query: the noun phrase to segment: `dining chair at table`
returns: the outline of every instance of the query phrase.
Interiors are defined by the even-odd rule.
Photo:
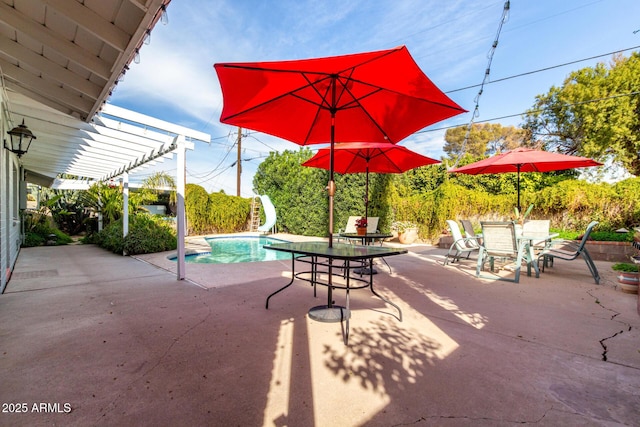
[[[346,233],[351,234],[357,233],[356,222],[359,219],[363,217],[359,216],[349,216],[346,224],[344,228],[339,230],[337,240],[344,242],[353,243],[356,241],[353,239],[341,237],[340,238],[340,234]],[[372,234],[377,232],[379,217],[367,217],[367,233]]]
[[[453,220],[446,220],[453,239],[453,242],[450,247],[448,252],[445,257],[444,263],[445,267],[451,257],[453,262],[458,261],[460,257],[466,253],[466,258],[468,259],[471,253],[479,251],[479,245],[477,239],[471,238],[463,237],[457,222]],[[455,253],[451,253],[455,250]]]
[[[539,254],[550,242],[549,238],[550,234],[550,220],[526,220],[522,227],[522,235],[524,236],[531,237],[530,243],[533,248],[535,253]]]
[[[483,242],[479,249],[478,261],[476,271],[476,276],[478,277],[509,281],[518,283],[519,281],[522,262],[525,258],[525,244],[521,244],[520,240],[516,237],[516,230],[515,223],[511,221],[503,222],[490,221],[492,222],[481,222]],[[497,275],[483,275],[484,265],[488,261],[490,265],[490,271],[495,272],[495,259],[508,262],[513,261],[513,267],[515,274],[515,278],[511,279]]]
[[[363,217],[359,216],[350,216],[347,221],[345,228],[340,230],[340,233],[357,233],[356,225],[356,221]],[[367,217],[367,233],[375,233],[377,230],[379,219],[379,217]]]
[[[579,243],[573,241],[559,240],[554,240],[551,245],[546,247],[538,256],[538,264],[542,259],[542,272],[548,266],[553,266],[553,262],[555,258],[570,261],[577,259],[581,256],[585,261],[596,284],[599,284],[600,278],[598,270],[587,249],[586,244],[594,227],[600,222],[592,221],[587,227],[585,232]]]

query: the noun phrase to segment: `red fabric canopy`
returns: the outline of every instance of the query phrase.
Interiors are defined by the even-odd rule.
[[[439,163],[439,161],[419,154],[401,146],[389,143],[374,143],[353,142],[349,143],[336,143],[333,147],[333,151],[329,148],[321,149],[311,158],[302,165],[326,169],[331,169],[331,159],[333,153],[334,171],[340,173],[366,173],[365,199],[365,218],[368,217],[369,172],[384,173],[401,173],[414,168],[425,165]]]
[[[453,173],[462,173],[474,175],[479,174],[502,173],[515,172],[518,174],[517,183],[517,207],[520,211],[520,172],[543,172],[556,171],[583,167],[600,166],[601,164],[591,159],[583,157],[567,155],[528,148],[520,147],[513,150],[484,159],[449,171]]]
[[[599,166],[602,164],[588,158],[568,155],[520,147],[510,151],[490,157],[486,159],[451,170],[452,173],[479,174],[517,172],[544,172],[562,170],[582,167]]]
[[[465,111],[437,88],[416,64],[405,46],[394,49],[323,58],[272,62],[236,63],[220,63],[214,65],[221,85],[224,101],[221,122],[254,130],[277,136],[301,145],[335,142],[352,142],[359,141],[396,143],[418,130]]]
[[[355,142],[359,141],[397,143],[417,130],[465,111],[435,86],[416,64],[405,46],[394,49],[322,58],[271,62],[233,63],[214,64],[225,100],[220,122],[263,132],[301,145],[330,143],[332,151],[335,142]],[[330,159],[328,191],[329,201],[329,247],[333,240],[333,200],[335,191],[333,157],[331,153]]]
[[[352,143],[336,143],[334,147],[334,171],[340,173],[363,173],[367,172],[384,173],[401,173],[414,168],[426,165],[439,163],[439,161],[414,152],[402,146],[388,143],[372,143],[354,142]],[[305,166],[329,169],[330,165],[330,148],[325,148],[319,150],[313,157],[302,164]]]

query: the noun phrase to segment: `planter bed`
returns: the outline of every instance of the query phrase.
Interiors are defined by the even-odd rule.
[[[594,260],[614,262],[630,262],[630,256],[638,254],[638,251],[632,247],[631,243],[627,242],[601,241],[588,241],[586,246],[589,253]]]

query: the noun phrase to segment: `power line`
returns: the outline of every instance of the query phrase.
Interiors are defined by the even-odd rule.
[[[497,48],[501,31],[504,23],[508,20],[510,5],[510,1],[507,0],[504,5],[503,11],[493,44],[488,54],[488,62],[482,83],[479,85],[480,87],[479,91],[474,101],[475,103],[475,107],[467,127],[466,133],[462,143],[461,153],[464,153],[473,125],[474,121],[479,115],[479,101],[484,89],[484,85],[488,83],[490,74],[490,70],[495,51]],[[456,167],[461,156],[458,156],[453,164],[452,168]]]
[[[607,53],[564,63],[535,70],[514,75],[483,83],[484,84],[491,84],[529,75],[562,67],[607,56],[613,55],[619,53],[640,48],[640,45],[629,48],[619,50]],[[483,84],[477,84],[444,92],[448,94],[461,91],[481,86]]]
[[[564,104],[565,107],[581,105],[589,103],[596,102],[628,96],[632,96],[639,95],[640,91],[635,91],[628,93],[622,94],[618,94],[600,98],[582,101],[574,103],[568,104]],[[475,123],[483,123],[521,116],[528,112],[522,112],[522,113],[507,115],[493,118],[489,119],[481,120],[476,121]],[[415,134],[439,131],[444,130],[460,127],[460,125],[450,125],[452,126],[438,127],[440,128],[427,129],[415,132]],[[543,108],[541,109],[535,109],[528,111],[533,113],[538,112],[542,112],[546,110]]]

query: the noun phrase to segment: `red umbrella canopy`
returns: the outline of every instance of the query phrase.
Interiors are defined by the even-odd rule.
[[[353,142],[351,143],[336,143],[334,147],[334,171],[340,173],[362,173],[366,172],[385,173],[401,173],[414,168],[426,165],[440,163],[439,161],[414,152],[402,146],[389,143],[373,143]],[[302,165],[326,169],[330,169],[330,148],[322,148],[313,156]]]
[[[573,156],[521,147],[510,151],[490,157],[474,163],[451,170],[452,173],[462,173],[474,175],[479,174],[501,173],[514,172],[518,172],[517,189],[517,206],[520,211],[520,172],[543,172],[556,171],[583,167],[600,166],[601,164],[591,159],[583,157]]]
[[[554,171],[584,167],[599,166],[602,164],[588,158],[568,155],[520,147],[516,149],[500,154],[485,159],[450,171],[451,173],[479,174],[517,172],[543,172]]]
[[[322,143],[366,141],[396,143],[420,129],[465,111],[435,86],[416,64],[405,46],[394,49],[332,57],[274,62],[220,63],[214,65],[220,82],[224,100],[221,122],[270,134],[302,145]]]

